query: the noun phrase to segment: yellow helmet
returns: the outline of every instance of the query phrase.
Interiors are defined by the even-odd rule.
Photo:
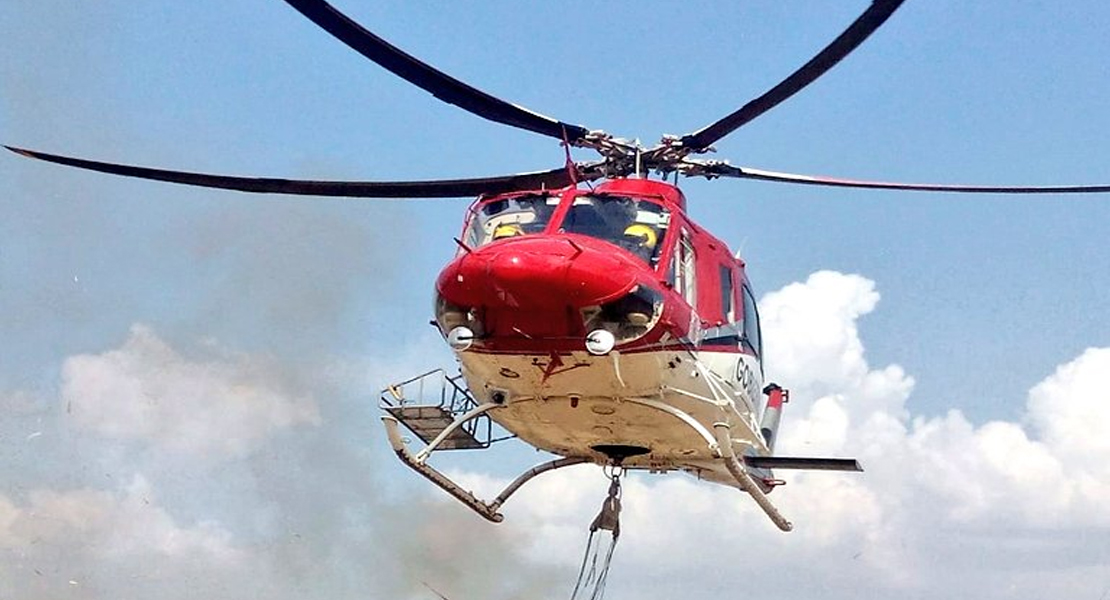
[[[658,235],[654,229],[647,225],[638,223],[629,226],[624,231],[625,236],[641,238],[640,245],[645,248],[652,249],[655,247],[658,241]]]
[[[497,226],[494,230],[492,238],[493,240],[497,240],[516,236],[524,234],[519,225],[514,223],[506,223]]]

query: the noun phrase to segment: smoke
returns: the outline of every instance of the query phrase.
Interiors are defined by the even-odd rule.
[[[320,371],[303,370],[292,377],[280,361],[233,351],[213,339],[173,347],[148,326],[136,325],[118,349],[69,357],[63,366],[59,397],[46,404],[25,394],[3,394],[4,405],[20,417],[4,426],[8,449],[21,448],[10,469],[18,478],[0,497],[0,597],[39,598],[78,592],[84,598],[191,598],[202,595],[298,598],[313,594],[341,598],[428,598],[424,582],[453,597],[531,598],[556,583],[550,573],[522,558],[529,532],[514,526],[493,528],[425,486],[414,485],[388,452],[364,386],[366,379],[384,381],[387,373],[412,372],[420,349],[350,364],[336,361]]]
[[[373,324],[380,315],[389,315],[388,307],[399,302],[394,285],[405,256],[412,253],[415,240],[400,233],[414,230],[407,207],[396,205],[343,205],[343,201],[306,204],[298,201],[266,199],[249,206],[225,210],[216,218],[206,214],[177,230],[175,236],[207,289],[189,326],[202,323],[206,330],[253,338],[258,347],[271,349],[299,362],[339,349],[364,351],[368,345],[385,341],[373,337],[382,326]],[[364,297],[367,282],[375,282],[373,297]],[[366,324],[357,331],[350,331],[351,323]]]
[[[138,439],[152,445],[202,456],[213,454],[238,457],[278,430],[305,424],[320,426],[320,416],[315,401],[309,396],[288,397],[280,388],[280,376],[246,356],[224,357],[217,361],[190,362],[173,350],[147,327],[135,326],[122,348],[99,355],[82,355],[69,358],[63,368],[62,398],[75,426],[114,439]]]

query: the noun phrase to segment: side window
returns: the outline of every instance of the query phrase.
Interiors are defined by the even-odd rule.
[[[683,232],[678,247],[678,253],[676,257],[678,265],[677,271],[676,290],[680,292],[688,303],[696,309],[697,303],[696,260],[693,246],[687,234]]]
[[[721,298],[721,308],[722,318],[725,323],[734,323],[736,320],[735,316],[733,275],[731,267],[726,265],[719,266]]]
[[[743,324],[744,342],[758,356],[762,356],[761,341],[761,336],[759,322],[759,318],[755,300],[749,288],[745,285],[743,288]]]

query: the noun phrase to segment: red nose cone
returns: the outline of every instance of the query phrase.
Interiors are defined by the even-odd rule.
[[[629,291],[636,281],[636,273],[645,267],[617,253],[610,253],[606,244],[587,239],[573,239],[563,236],[526,236],[492,244],[461,255],[444,269],[437,282],[437,287],[442,295],[455,304],[472,307],[553,309],[598,305],[622,296]]]

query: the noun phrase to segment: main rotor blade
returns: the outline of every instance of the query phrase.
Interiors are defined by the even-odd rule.
[[[571,143],[583,140],[590,131],[583,126],[565,123],[504,101],[454,78],[404,52],[367,30],[323,0],[284,0],[290,5],[316,24],[353,49],[396,75],[429,92],[442,101],[452,104],[486,119],[562,140],[565,136]]]
[[[763,170],[747,167],[740,167],[719,163],[705,165],[704,172],[710,175],[807,185],[869,189],[879,189],[966,193],[1032,194],[1105,193],[1110,192],[1110,184],[1054,186],[988,186],[886,182],[813,176]]]
[[[124,176],[195,186],[255,193],[368,198],[443,198],[472,197],[484,194],[495,194],[523,190],[555,189],[567,186],[573,183],[565,167],[546,171],[493,177],[447,180],[419,181],[323,181],[231,176],[166,170],[94,161],[45,153],[9,146],[3,146],[9,150],[27,157],[77,168]],[[592,163],[580,165],[580,181],[600,178],[601,174]]]
[[[904,0],[873,0],[872,5],[843,32],[813,58],[781,82],[762,95],[752,100],[734,112],[694,133],[681,137],[682,146],[697,151],[704,150],[720,139],[786,100],[825,73],[853,51],[888,19]]]

